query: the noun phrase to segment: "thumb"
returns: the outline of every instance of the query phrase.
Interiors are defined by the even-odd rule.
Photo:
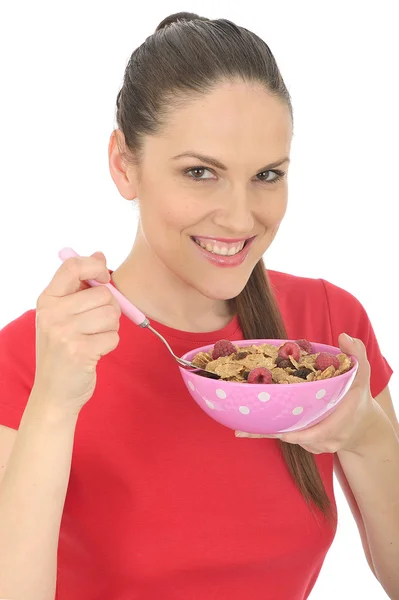
[[[347,354],[356,358],[358,362],[358,370],[356,378],[356,382],[363,385],[369,381],[370,373],[370,367],[367,356],[366,348],[362,340],[352,337],[345,333],[341,333],[338,338],[339,346],[342,351]]]
[[[91,256],[93,257],[97,257],[103,259],[106,263],[106,258],[103,252],[99,251],[95,251]]]
[[[107,260],[103,252],[99,251],[95,251],[91,256],[92,257],[97,258],[104,262],[106,268],[106,264]]]
[[[108,284],[110,282],[111,278],[109,271],[106,264],[106,258],[103,252],[99,251],[97,251],[92,254],[89,256],[98,259],[102,262],[104,263],[104,265],[106,272],[100,276],[96,278],[96,282]],[[83,283],[83,287],[90,287],[88,283],[86,282],[81,282]]]

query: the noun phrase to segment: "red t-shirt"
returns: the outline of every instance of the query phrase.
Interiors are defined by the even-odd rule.
[[[76,430],[72,467],[59,540],[57,600],[243,600],[305,600],[313,587],[335,534],[336,523],[331,527],[319,513],[315,519],[292,480],[275,439],[236,439],[233,432],[209,418],[192,400],[183,382],[176,364],[157,337],[147,330],[138,328],[122,314],[119,347],[98,363],[98,383],[93,397],[81,411]],[[334,345],[341,331],[364,340],[371,365],[371,389],[374,397],[387,386],[392,371],[380,351],[365,309],[351,294],[323,280],[304,278],[268,271],[290,338],[302,338]],[[0,423],[17,429],[33,384],[35,363],[35,313],[32,309],[6,326],[0,333]],[[222,338],[243,339],[236,317],[223,330],[207,333],[187,333],[151,322],[168,340],[177,355]],[[333,501],[333,454],[315,456],[326,490]]]

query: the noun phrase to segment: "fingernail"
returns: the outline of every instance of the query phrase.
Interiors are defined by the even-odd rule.
[[[349,334],[345,333],[343,334],[352,342],[354,342],[354,340]]]
[[[239,437],[240,438],[244,437],[244,434],[243,433],[239,431],[235,431],[235,437]]]

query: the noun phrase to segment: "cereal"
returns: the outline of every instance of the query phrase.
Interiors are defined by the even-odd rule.
[[[287,383],[301,383],[305,380],[302,378],[298,377],[294,375],[287,375],[286,380],[287,378]]]
[[[337,355],[337,359],[339,360],[340,365],[338,371],[337,369],[337,374],[341,374],[347,371],[351,368],[352,363],[350,357],[347,355],[343,353]]]
[[[309,353],[301,347],[299,359],[297,361],[290,353],[287,359],[283,359],[284,350],[279,354],[280,349],[286,342],[277,346],[265,343],[258,345],[253,344],[249,346],[235,346],[236,352],[227,356],[220,356],[214,360],[211,352],[200,352],[196,354],[192,361],[195,366],[217,374],[222,380],[247,383],[249,374],[256,369],[262,368],[270,370],[273,384],[287,384],[320,381],[340,375],[351,369],[352,365],[351,357],[343,353],[335,355],[337,360],[332,364],[323,370],[318,370],[316,366],[316,360],[320,353]],[[311,344],[305,340],[301,340],[306,348],[311,349]],[[338,362],[340,368],[335,368]]]
[[[299,364],[294,358],[291,354],[289,357],[289,359],[295,368],[295,369],[299,369]]]
[[[330,378],[334,376],[336,371],[338,371],[333,367],[335,366],[331,365],[328,367],[323,371],[321,373],[319,376],[317,376],[316,380],[322,380]]]
[[[318,370],[315,367],[315,361],[319,353],[316,354],[307,354],[309,355],[304,354],[301,358],[299,363],[299,368],[308,368],[315,372]]]
[[[244,371],[243,366],[238,363],[234,363],[230,362],[231,363],[226,363],[215,366],[217,367],[213,371],[223,379],[230,379],[238,376]]]
[[[264,355],[269,356],[275,359],[277,357],[278,353],[278,349],[277,347],[270,344],[263,344],[257,347]]]
[[[200,368],[205,368],[207,365],[212,359],[211,354],[209,353],[199,352],[195,357],[192,362],[194,365]]]
[[[271,357],[266,357],[262,354],[257,355],[251,354],[241,360],[235,361],[243,365],[246,369],[250,371],[256,368],[260,367],[264,367],[268,369],[272,369],[276,365]]]

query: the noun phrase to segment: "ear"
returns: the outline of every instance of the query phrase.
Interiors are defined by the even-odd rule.
[[[111,176],[120,194],[127,200],[134,200],[138,195],[137,182],[138,184],[138,167],[130,163],[127,163],[123,155],[125,148],[125,140],[124,135],[120,129],[115,129],[111,134],[108,148],[109,166]]]

